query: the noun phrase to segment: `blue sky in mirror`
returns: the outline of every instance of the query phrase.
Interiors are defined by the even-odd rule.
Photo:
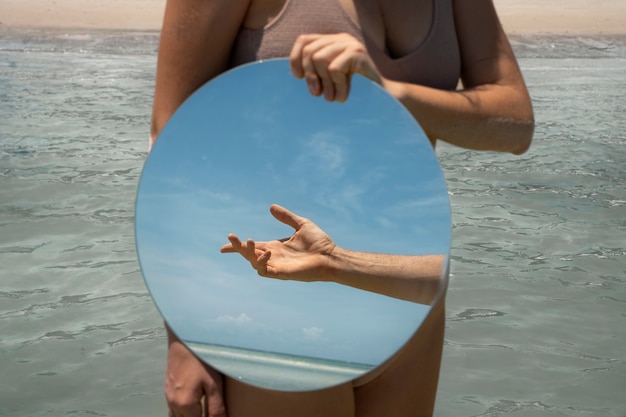
[[[379,87],[360,77],[354,78],[350,100],[340,105],[309,96],[303,81],[292,77],[285,59],[243,66],[226,73],[196,92],[179,110],[164,129],[145,164],[137,196],[136,217],[137,249],[144,277],[159,310],[182,339],[193,341],[377,365],[396,351],[419,326],[429,307],[330,283],[299,283],[260,278],[239,255],[218,253],[229,232],[263,241],[290,236],[292,229],[276,221],[267,210],[274,202],[314,221],[341,246],[354,250],[403,254],[448,254],[450,246],[450,206],[443,176],[432,148],[411,116]]]

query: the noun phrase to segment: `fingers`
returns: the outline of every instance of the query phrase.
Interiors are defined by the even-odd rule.
[[[228,237],[227,237],[230,243],[224,245],[220,248],[220,252],[223,253],[233,253],[240,252],[241,248],[242,248],[242,244],[238,237],[237,236],[233,234],[229,234]]]
[[[212,406],[207,406],[206,415],[206,417],[227,417],[226,410],[225,412],[225,408],[223,405],[223,401],[220,396],[220,403],[216,405]]]
[[[350,71],[351,66],[344,63],[349,63],[354,58],[353,51],[349,46],[341,42],[332,42],[330,38],[323,38],[311,43],[304,48],[304,55],[302,61],[303,68],[307,82],[318,78],[321,89],[318,94],[323,94],[324,98],[328,101],[344,102],[348,96],[350,81],[353,72]]]
[[[234,234],[229,234],[228,237],[230,244],[224,245],[220,250],[224,253],[231,253],[235,252],[240,254],[250,261],[256,260],[257,256],[257,245],[254,240],[250,238],[244,243]]]
[[[269,276],[268,275],[268,262],[271,256],[271,251],[268,250],[264,252],[256,259],[256,263],[255,268],[257,271],[258,275],[265,277]]]
[[[230,243],[224,245],[220,248],[220,252],[225,253],[239,253],[246,257],[246,258],[255,257],[255,253],[258,245],[250,238],[244,243],[234,234],[229,234],[228,239]],[[261,246],[264,244],[260,244]]]
[[[254,241],[250,238],[249,238],[246,243],[244,247],[244,252],[242,253],[246,258],[247,259],[251,261],[256,260],[257,255],[256,254],[256,245]]]
[[[364,46],[355,38],[347,34],[325,35],[310,34],[299,36],[294,44],[290,54],[291,71],[295,77],[305,79],[311,94],[315,96],[324,95],[326,100],[344,102],[349,96],[351,75],[354,74],[353,68],[361,67],[352,62],[363,60],[367,53]]]
[[[168,406],[168,417],[227,417],[225,402],[224,404],[223,391],[221,385],[216,387],[205,386],[205,399],[206,403],[203,407],[202,401],[196,401],[192,404],[179,404],[175,406]]]
[[[340,43],[334,42],[328,37],[322,37],[304,46],[302,60],[302,67],[310,90],[313,95],[319,95],[323,94],[325,99],[329,101],[344,101],[347,96],[345,93],[348,78],[348,73],[339,72],[344,68],[336,68],[333,61],[345,53],[345,45]]]
[[[206,417],[227,417],[226,411],[226,407],[224,399],[223,384],[223,376],[211,368],[207,368],[211,379],[204,385],[205,399],[205,413]]]
[[[298,36],[293,46],[289,56],[290,64],[290,68],[293,76],[299,79],[303,78],[305,74],[304,69],[302,65],[303,51],[303,47],[307,44],[313,39],[311,35],[301,35],[303,36]]]
[[[228,237],[230,243],[221,247],[220,252],[223,253],[238,253],[248,260],[254,269],[257,270],[258,274],[262,276],[267,276],[268,266],[268,262],[271,256],[271,251],[266,249],[265,248],[265,243],[257,244],[254,240],[250,238],[244,243],[234,234],[229,234]]]
[[[202,404],[199,400],[193,404],[184,405],[180,405],[174,410],[171,406],[169,410],[170,416],[177,417],[199,417],[203,416],[203,409]]]

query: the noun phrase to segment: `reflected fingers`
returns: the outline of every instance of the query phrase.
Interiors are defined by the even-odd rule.
[[[254,241],[250,237],[243,248],[243,250],[242,255],[247,259],[252,262],[257,260],[256,259],[257,257],[255,252],[256,250],[256,246]]]

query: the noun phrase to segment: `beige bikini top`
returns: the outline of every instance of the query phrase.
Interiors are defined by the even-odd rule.
[[[423,85],[441,89],[452,90],[456,89],[460,74],[460,54],[456,34],[451,0],[434,0],[434,13],[429,33],[421,44],[407,55],[397,58],[390,57],[371,42],[337,0],[287,0],[279,15],[268,25],[260,29],[240,28],[231,55],[231,67],[254,61],[272,58],[287,57],[298,35],[309,33],[349,33],[364,43],[382,75],[389,79]]]

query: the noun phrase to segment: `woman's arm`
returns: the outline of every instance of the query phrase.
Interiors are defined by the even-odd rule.
[[[200,86],[227,69],[231,47],[244,19],[250,0],[167,0],[159,47],[155,91],[151,127],[151,145],[156,140],[163,127],[179,106]],[[226,417],[222,388],[222,375],[202,363],[166,325],[168,338],[168,354],[164,389],[170,416],[185,417]]]
[[[221,248],[222,253],[238,253],[248,260],[261,276],[272,278],[309,282],[314,281],[329,281],[409,301],[425,304],[433,304],[442,284],[441,278],[444,271],[446,257],[442,255],[397,255],[356,252],[338,247],[328,235],[310,220],[299,216],[278,205],[272,205],[269,210],[276,219],[294,228],[295,232],[290,238],[265,242],[255,242],[252,238],[243,243],[237,236],[232,234],[228,236],[230,243]]]
[[[300,36],[295,43],[290,56],[292,73],[297,77],[305,79],[313,96],[322,96],[331,101],[343,101],[347,99],[350,87],[350,79],[353,74],[361,74],[380,84],[392,95],[401,101],[420,123],[432,141],[440,139],[460,147],[477,150],[489,150],[520,154],[526,151],[530,145],[534,129],[533,111],[527,89],[509,42],[500,25],[492,0],[453,0],[455,22],[461,57],[463,90],[457,91],[446,91],[419,85],[385,79],[379,72],[363,44],[348,34],[327,35],[313,34]]]
[[[205,83],[227,69],[231,49],[235,38],[244,20],[250,0],[168,0],[166,5],[163,25],[160,38],[156,77],[156,82],[151,127],[151,141],[154,142],[163,127],[177,108],[196,90]]]
[[[533,112],[530,98],[517,62],[507,38],[503,31],[491,0],[454,0],[454,15],[461,54],[463,90],[452,92],[439,90],[422,86],[386,80],[382,81],[383,86],[404,104],[422,125],[429,136],[467,149],[500,151],[518,154],[524,153],[530,145],[534,128]]]

